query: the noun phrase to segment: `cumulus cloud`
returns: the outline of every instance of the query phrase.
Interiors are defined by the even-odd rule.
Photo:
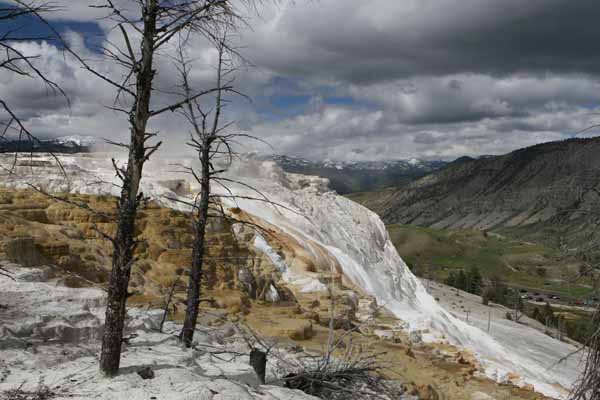
[[[258,15],[247,9],[250,27],[243,28],[236,43],[255,66],[239,72],[238,88],[256,100],[250,104],[238,98],[228,109],[228,119],[237,121],[236,127],[270,141],[278,152],[314,158],[360,159],[365,160],[421,157],[450,159],[464,155],[497,154],[535,143],[568,137],[594,123],[600,102],[600,53],[591,51],[600,38],[600,27],[594,17],[600,12],[600,2],[593,0],[570,2],[563,0],[460,0],[404,0],[323,0],[316,2],[280,2],[261,6]],[[47,94],[37,81],[21,80],[0,72],[0,90],[13,101],[31,125],[47,135],[84,134],[115,138],[127,136],[127,116],[106,109],[114,101],[114,91],[76,65],[51,44],[21,43],[25,52],[40,55],[41,67],[65,88],[73,102],[69,110],[59,96]],[[111,29],[110,21],[97,18],[106,11],[87,7],[95,0],[60,1],[64,9],[50,18],[68,27],[71,21],[97,24],[105,33],[105,43],[122,43],[118,30]],[[197,60],[192,74],[197,88],[209,87],[214,80],[214,51],[206,40],[194,39],[189,56]],[[174,95],[168,92],[177,82],[177,75],[167,51],[157,61],[157,88],[162,90],[153,100],[154,107],[173,101]],[[188,130],[173,116],[167,116],[153,125],[166,136],[182,141]],[[71,39],[92,59],[95,55],[75,33]],[[121,78],[123,73],[113,65],[99,63],[106,73]],[[133,2],[118,0],[132,7]]]
[[[280,152],[310,158],[321,159],[325,158],[366,161],[375,159],[382,160],[406,159],[416,155],[430,159],[453,159],[464,155],[501,154],[522,147],[546,141],[559,140],[569,137],[569,133],[581,130],[593,123],[593,116],[587,108],[575,108],[559,110],[549,108],[530,115],[486,119],[476,122],[446,123],[419,125],[398,122],[392,112],[368,111],[336,107],[279,121],[256,124],[250,133],[260,135],[275,145]]]

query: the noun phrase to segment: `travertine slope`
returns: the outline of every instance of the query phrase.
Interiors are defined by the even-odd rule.
[[[531,338],[518,327],[511,327],[515,337],[492,337],[454,317],[440,306],[411,272],[396,251],[379,217],[358,204],[329,191],[323,179],[283,173],[274,163],[246,160],[227,171],[232,182],[228,192],[214,186],[213,191],[225,195],[223,202],[229,212],[264,227],[260,232],[249,232],[233,227],[222,227],[244,239],[252,260],[257,257],[267,261],[270,269],[260,268],[268,288],[271,301],[283,300],[287,289],[300,304],[299,312],[303,313],[311,302],[302,295],[323,293],[327,284],[335,286],[336,296],[345,297],[341,315],[336,315],[336,323],[345,324],[344,319],[352,321],[367,313],[373,300],[395,318],[392,329],[408,331],[428,341],[446,342],[469,350],[476,356],[486,375],[500,381],[522,385],[531,384],[540,392],[559,397],[578,375],[576,365],[567,369],[551,368],[557,360],[547,349],[558,345],[552,338],[533,337],[535,355],[527,354],[526,349],[532,348]],[[70,179],[68,183],[40,154],[32,165],[22,165],[15,175],[4,181],[5,186],[26,188],[28,183],[41,186],[50,191],[105,195],[116,194],[115,179],[108,157],[98,154],[61,157]],[[142,189],[145,195],[175,211],[186,211],[176,199],[189,199],[197,190],[197,185],[185,180],[186,174],[171,172],[174,161],[194,163],[190,160],[160,160],[159,164],[149,165]],[[141,225],[140,236],[148,234],[149,247],[140,249],[151,262],[159,263],[158,267],[140,268],[144,275],[137,278],[138,286],[150,289],[162,276],[160,263],[176,266],[185,249],[170,249],[168,229],[178,224],[176,213],[168,215],[156,228],[159,232],[151,233],[152,221]],[[241,278],[239,272],[253,265],[244,266],[231,280],[224,279],[220,284],[251,287],[252,279]],[[234,303],[224,305],[242,309],[247,302],[239,297]],[[248,195],[266,195],[271,201],[247,200]],[[323,321],[319,313],[327,310],[327,306],[315,311],[314,322]],[[574,349],[560,346],[560,353],[567,353]],[[304,335],[310,335],[310,328],[300,327]],[[219,239],[226,246],[229,235]],[[242,197],[234,198],[227,197],[229,192]],[[185,229],[175,233],[185,238]],[[165,277],[173,277],[171,269]],[[95,221],[99,225],[111,222]],[[232,181],[244,181],[238,185]]]

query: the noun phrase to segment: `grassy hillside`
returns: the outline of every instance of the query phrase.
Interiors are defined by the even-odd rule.
[[[600,137],[585,139],[575,139],[541,144],[518,150],[505,155],[485,157],[461,163],[455,163],[402,187],[391,188],[371,193],[363,193],[350,197],[376,212],[386,224],[406,224],[445,229],[474,229],[505,233],[512,237],[518,236],[523,240],[537,242],[551,247],[566,246],[573,252],[585,252],[587,257],[596,256],[600,259],[600,252],[591,253],[589,248],[600,240],[600,231],[596,217],[600,212]]]
[[[520,287],[525,287],[575,297],[584,296],[592,290],[591,279],[587,278],[570,283],[579,271],[579,264],[576,260],[563,258],[558,251],[542,245],[515,240],[496,234],[472,230],[444,230],[405,225],[389,225],[388,230],[392,240],[402,257],[418,275],[429,276],[438,281],[444,280],[452,270],[468,269],[475,265],[486,278],[496,275],[508,284]]]
[[[377,208],[372,206],[373,202],[374,204],[378,198],[381,198],[393,193],[396,188],[392,187],[390,188],[382,189],[381,191],[367,192],[358,192],[346,194],[344,196],[370,209],[375,212],[378,212]]]

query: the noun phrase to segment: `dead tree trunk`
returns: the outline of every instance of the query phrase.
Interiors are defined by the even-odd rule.
[[[149,120],[162,114],[175,111],[205,95],[215,93],[218,89],[211,89],[198,92],[189,92],[182,100],[151,110],[151,102],[155,77],[154,58],[171,40],[181,34],[202,36],[209,40],[214,40],[215,34],[228,27],[234,28],[240,19],[234,8],[243,4],[252,4],[252,0],[242,0],[234,6],[232,0],[148,0],[131,2],[140,7],[132,18],[133,7],[125,6],[110,0],[99,0],[95,7],[107,10],[107,19],[114,22],[114,29],[120,31],[123,41],[121,47],[109,42],[103,51],[104,58],[122,69],[124,80],[114,80],[111,76],[100,71],[74,51],[55,28],[41,17],[39,13],[52,8],[46,5],[34,6],[33,2],[14,0],[19,6],[40,19],[52,32],[60,42],[65,52],[73,57],[88,72],[112,86],[116,91],[114,111],[127,114],[130,126],[130,139],[128,143],[111,143],[127,149],[128,159],[126,167],[118,167],[113,159],[116,173],[121,182],[121,191],[118,202],[117,227],[115,236],[102,235],[113,243],[112,268],[109,283],[105,325],[100,360],[100,370],[110,377],[118,373],[129,283],[137,242],[135,236],[135,226],[138,209],[143,198],[140,188],[144,164],[159,147],[161,143],[151,146],[146,143],[157,134],[147,132]],[[31,74],[41,77],[47,86],[64,94],[58,86],[44,77],[25,56],[14,50],[9,52],[6,35],[4,41],[0,40],[0,47],[8,51],[9,61],[1,63],[5,68],[14,62],[13,69],[25,63],[32,69]],[[10,115],[10,123],[16,123],[20,138],[24,135],[30,139],[34,139],[11,111],[1,98],[0,103]],[[0,19],[11,19],[23,14],[22,10],[8,7],[0,11]],[[24,69],[15,71],[28,75]],[[121,104],[127,104],[128,109],[121,108]]]
[[[230,4],[231,0],[208,1],[202,0],[184,0],[175,2],[162,0],[149,0],[137,2],[142,9],[138,18],[129,19],[124,11],[111,1],[107,0],[102,8],[108,8],[121,31],[126,47],[107,51],[109,58],[128,69],[126,81],[120,84],[94,70],[86,62],[71,51],[84,67],[118,89],[116,101],[123,92],[133,98],[133,104],[128,114],[131,127],[131,136],[129,144],[116,144],[128,149],[128,161],[126,169],[116,168],[116,172],[122,182],[122,189],[118,205],[118,218],[116,235],[113,240],[113,255],[106,316],[106,325],[103,338],[100,368],[107,375],[112,376],[118,372],[125,315],[125,308],[131,269],[135,261],[134,255],[137,243],[135,236],[135,224],[138,208],[144,196],[139,192],[144,164],[162,143],[150,147],[146,142],[157,134],[147,132],[148,120],[167,112],[174,112],[205,95],[221,91],[222,87],[197,92],[187,91],[183,99],[152,111],[149,105],[154,91],[153,84],[155,73],[153,64],[155,55],[174,38],[182,34],[186,35],[199,34],[211,40],[221,28],[235,25],[238,18]],[[134,51],[125,26],[140,33],[141,38],[139,56]],[[199,278],[203,259],[195,265]],[[202,253],[203,248],[196,244],[193,251]],[[135,82],[135,88],[131,90],[130,79]],[[200,222],[198,228],[206,223]]]
[[[181,339],[187,347],[191,347],[197,321],[199,311],[201,282],[202,278],[204,258],[205,238],[208,219],[210,192],[210,170],[209,155],[210,145],[206,145],[202,150],[202,164],[201,185],[200,202],[198,206],[197,214],[193,221],[194,235],[192,258],[192,262],[187,293],[187,302],[186,313],[183,328],[181,334]]]
[[[218,43],[219,59],[217,69],[217,76],[214,112],[211,123],[207,127],[208,114],[203,111],[199,103],[194,100],[187,101],[183,112],[193,129],[193,133],[191,146],[197,151],[201,167],[200,175],[191,170],[193,176],[200,184],[201,190],[192,207],[192,222],[194,234],[192,257],[192,264],[189,276],[184,324],[179,338],[187,347],[191,347],[199,312],[202,278],[204,261],[205,239],[211,201],[210,183],[214,168],[212,161],[214,150],[212,146],[217,137],[219,131],[222,102],[222,92],[227,89],[222,87],[223,59],[225,48],[225,38]],[[183,95],[189,99],[192,92],[189,79],[190,65],[184,53],[184,42],[180,42],[178,55],[179,67],[184,91]]]
[[[115,375],[119,368],[129,282],[134,259],[134,253],[136,245],[135,234],[135,223],[139,204],[142,197],[139,192],[143,166],[147,158],[145,143],[149,136],[146,132],[147,123],[150,117],[150,101],[152,93],[152,83],[154,78],[153,61],[156,30],[156,0],[150,0],[146,7],[139,73],[136,80],[136,91],[137,95],[130,115],[131,133],[128,162],[127,167],[121,177],[123,185],[118,205],[117,231],[113,244],[112,271],[110,276],[104,333],[102,343],[100,366],[101,371],[109,376]]]
[[[217,212],[221,218],[228,218],[218,201],[219,196],[211,194],[211,183],[214,182],[226,188],[226,183],[236,182],[230,179],[220,176],[228,167],[215,168],[215,162],[225,158],[225,164],[231,164],[234,154],[231,143],[235,141],[236,136],[252,137],[244,134],[233,134],[224,132],[230,124],[223,124],[221,120],[221,114],[224,103],[223,94],[230,92],[238,94],[231,85],[235,79],[226,77],[235,71],[231,60],[226,57],[231,50],[227,44],[227,36],[226,31],[216,44],[219,55],[216,78],[216,87],[214,91],[214,109],[208,112],[204,111],[200,103],[191,97],[192,92],[189,81],[190,61],[186,59],[183,49],[184,45],[180,43],[178,57],[178,66],[184,91],[183,95],[187,98],[183,113],[193,129],[190,146],[197,152],[201,167],[200,174],[190,167],[185,168],[201,186],[200,193],[193,203],[186,203],[192,208],[192,212],[194,236],[192,262],[188,285],[186,315],[180,337],[185,346],[191,347],[199,310],[202,277],[203,271],[206,231],[209,218],[209,211]],[[230,197],[235,197],[232,192]]]

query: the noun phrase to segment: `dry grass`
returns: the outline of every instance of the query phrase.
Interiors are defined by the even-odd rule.
[[[397,399],[402,393],[402,389],[390,384],[383,374],[384,362],[377,353],[364,352],[360,347],[350,346],[348,351],[340,357],[332,357],[327,354],[315,358],[310,357],[292,367],[291,371],[283,377],[286,387],[300,390],[308,394],[324,399],[338,400]]]
[[[19,387],[19,388],[8,390],[9,391],[0,392],[0,398],[4,400],[49,400],[55,398],[56,394],[46,385],[39,385],[37,389],[33,391],[26,391]]]

